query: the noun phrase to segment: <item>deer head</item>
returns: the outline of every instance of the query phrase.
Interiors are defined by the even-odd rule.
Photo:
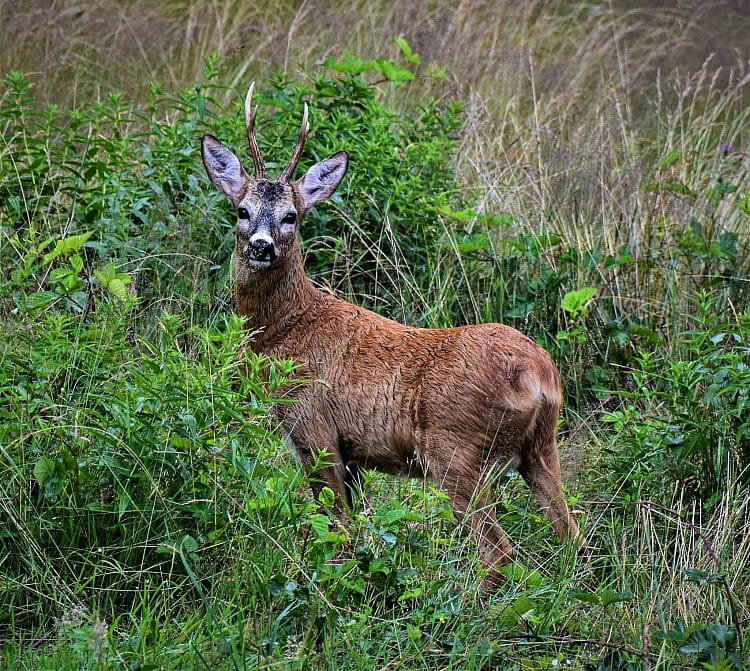
[[[296,244],[296,231],[301,220],[310,209],[333,194],[344,176],[348,165],[348,153],[340,151],[314,165],[298,181],[290,182],[301,156],[309,130],[307,105],[305,104],[301,128],[291,158],[278,180],[273,181],[266,178],[264,162],[254,132],[254,125],[257,108],[252,108],[253,83],[248,92],[245,103],[245,115],[248,143],[254,166],[254,179],[246,173],[235,154],[209,133],[202,137],[202,158],[208,175],[213,184],[230,199],[236,209],[237,217],[237,251],[241,262],[249,271],[258,271],[282,262]]]

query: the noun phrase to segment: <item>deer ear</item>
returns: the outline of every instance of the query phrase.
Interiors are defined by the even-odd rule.
[[[345,174],[348,166],[348,152],[340,151],[312,166],[301,179],[297,181],[295,185],[302,200],[304,208],[308,210],[331,196],[339,185]]]
[[[248,178],[235,154],[210,134],[203,136],[201,144],[202,157],[205,168],[210,179],[215,186],[231,200],[236,203],[244,183]]]

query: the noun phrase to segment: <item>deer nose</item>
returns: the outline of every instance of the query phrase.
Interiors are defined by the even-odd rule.
[[[249,243],[253,256],[256,260],[274,262],[277,257],[273,240],[270,237],[257,235],[251,238]]]

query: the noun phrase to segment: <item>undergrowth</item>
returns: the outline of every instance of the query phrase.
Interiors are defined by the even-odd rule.
[[[232,214],[204,178],[198,140],[208,130],[237,150],[243,145],[242,93],[218,57],[205,58],[198,82],[173,94],[154,82],[142,102],[115,92],[92,102],[57,107],[35,92],[38,75],[7,74],[0,97],[0,261],[5,269],[0,284],[0,666],[7,669],[306,668],[410,668],[741,669],[747,658],[748,587],[749,354],[747,233],[750,216],[742,86],[707,79],[708,64],[641,127],[626,119],[576,126],[558,102],[509,101],[500,119],[482,117],[475,101],[426,96],[406,105],[400,92],[418,77],[426,90],[439,90],[447,75],[397,39],[398,58],[365,60],[347,52],[332,54],[307,78],[278,73],[258,83],[258,139],[271,173],[285,161],[307,100],[313,129],[300,169],[342,148],[352,153],[350,173],[332,203],[310,215],[301,232],[307,270],[318,285],[414,325],[441,326],[492,319],[516,326],[549,348],[561,368],[568,396],[561,449],[571,460],[570,499],[589,540],[584,554],[560,544],[517,477],[504,477],[498,488],[497,513],[520,553],[496,595],[480,595],[475,550],[441,492],[427,483],[396,481],[367,472],[360,506],[347,529],[334,520],[325,496],[315,501],[267,413],[279,386],[294,375],[294,364],[252,356],[241,320],[232,315]],[[597,127],[602,142],[589,152],[571,153],[557,172],[550,161],[575,134],[593,139]],[[514,132],[524,143],[519,155],[497,154]],[[463,181],[476,168],[472,189]]]

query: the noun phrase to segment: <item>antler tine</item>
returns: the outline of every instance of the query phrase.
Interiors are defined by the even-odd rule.
[[[292,177],[302,154],[309,130],[308,115],[308,106],[305,102],[302,122],[296,143],[292,155],[279,180],[282,183],[286,183]]]
[[[249,150],[254,164],[256,180],[265,179],[265,165],[254,132],[254,126],[257,110],[252,108],[252,97],[254,89],[254,81],[250,86],[245,101],[245,116],[247,136],[249,146]]]

